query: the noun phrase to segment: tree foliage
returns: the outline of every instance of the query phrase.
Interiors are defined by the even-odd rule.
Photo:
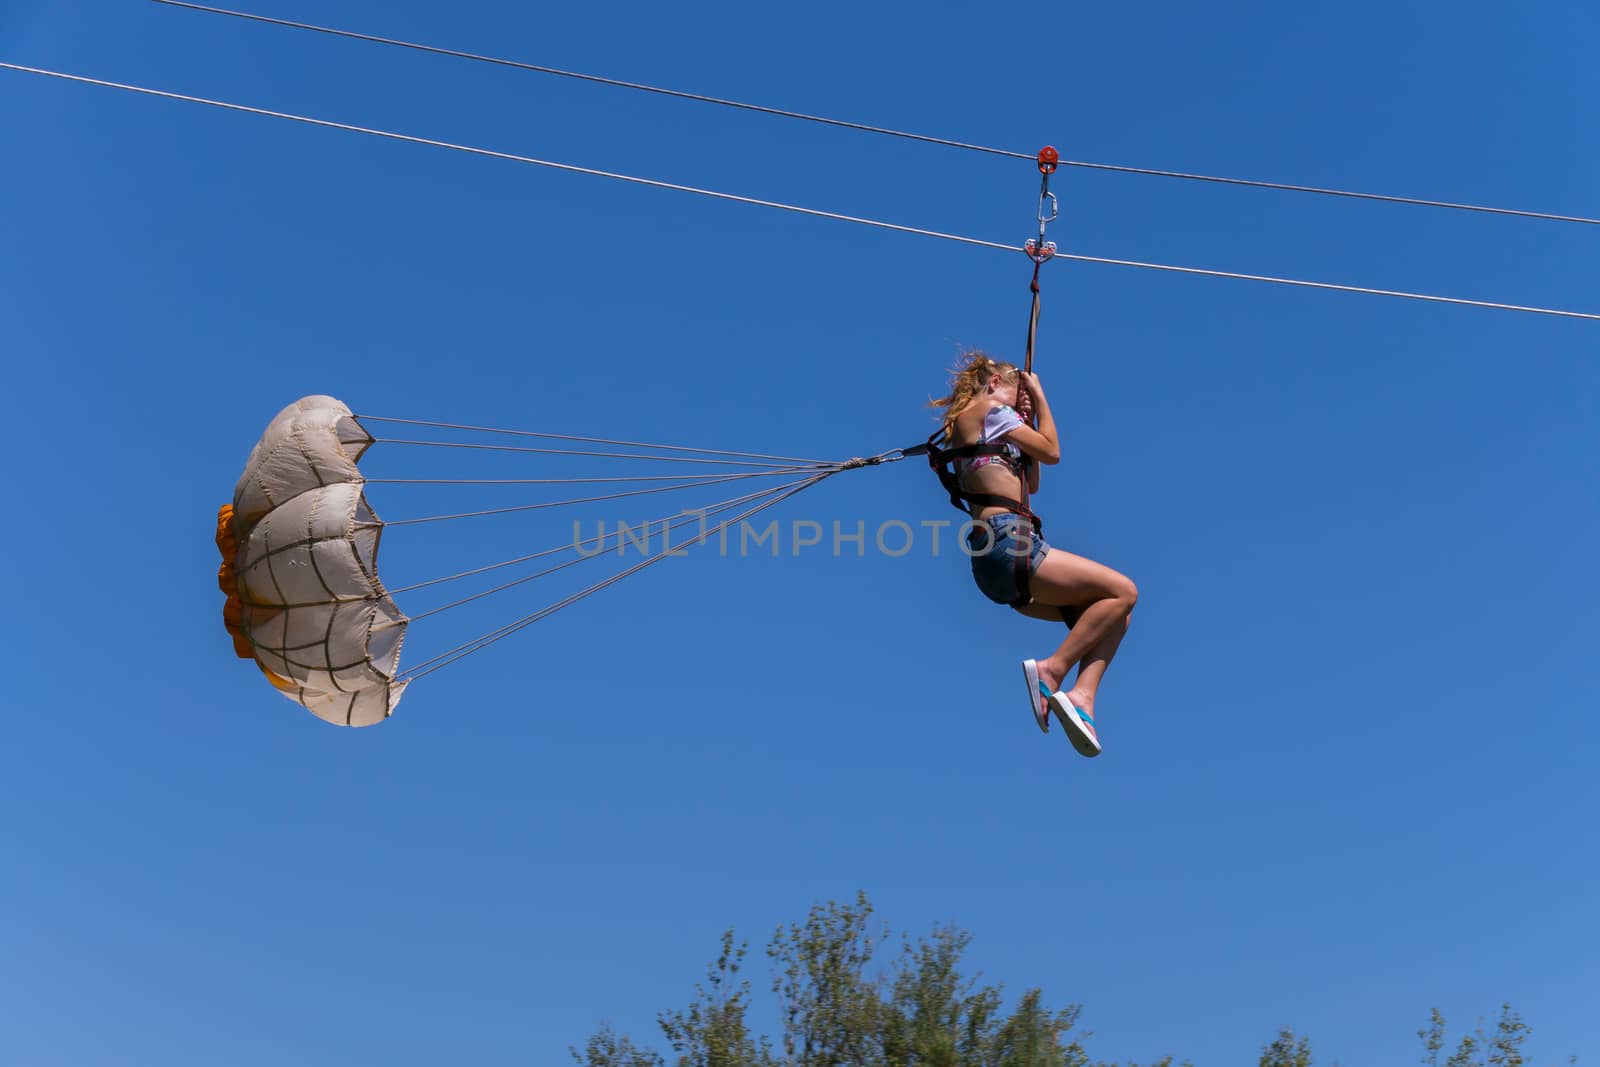
[[[1312,1056],[1308,1039],[1302,1036],[1297,1038],[1290,1029],[1284,1027],[1269,1045],[1264,1048],[1259,1060],[1259,1067],[1312,1067]]]
[[[771,1037],[751,1029],[752,989],[745,972],[749,946],[729,930],[722,935],[717,955],[686,1006],[658,1013],[657,1024],[670,1054],[639,1044],[605,1025],[571,1053],[580,1067],[1118,1067],[1113,1063],[1091,1061],[1082,1044],[1078,1004],[1049,1008],[1040,989],[1027,989],[1009,1005],[1003,986],[986,982],[962,966],[972,935],[954,926],[937,926],[924,938],[901,938],[886,965],[877,961],[891,941],[888,930],[875,924],[873,907],[860,893],[853,902],[815,905],[801,922],[778,927],[765,946],[779,1032]],[[1505,1004],[1491,1032],[1481,1022],[1451,1047],[1443,1015],[1434,1009],[1421,1031],[1424,1067],[1529,1067],[1523,1048],[1530,1028]],[[1261,1052],[1257,1067],[1313,1067],[1310,1040],[1285,1027]],[[1173,1067],[1170,1055],[1149,1067]]]
[[[900,942],[900,950],[882,973],[872,969],[889,933],[874,926],[872,907],[863,894],[850,903],[831,902],[813,907],[802,922],[779,927],[766,945],[781,1030],[775,1039],[753,1033],[747,1022],[752,992],[743,971],[748,949],[730,930],[722,936],[719,954],[686,1007],[658,1014],[658,1026],[672,1053],[670,1058],[603,1027],[572,1055],[584,1067],[1090,1067],[1074,1032],[1080,1010],[1075,1004],[1056,1011],[1046,1007],[1041,989],[1026,990],[1008,1010],[1003,988],[965,973],[961,963],[971,935],[952,926],[936,927],[928,937]]]
[[[1444,1063],[1444,1067],[1525,1067],[1527,1061],[1522,1047],[1531,1031],[1516,1011],[1508,1004],[1503,1004],[1492,1032],[1485,1031],[1482,1019],[1472,1033],[1463,1034]],[[1424,1045],[1423,1063],[1430,1067],[1439,1067],[1439,1055],[1447,1047],[1446,1020],[1437,1008],[1431,1010],[1429,1024],[1417,1032]]]

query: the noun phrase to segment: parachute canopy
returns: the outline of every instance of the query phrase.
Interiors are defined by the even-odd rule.
[[[344,403],[327,396],[309,396],[285,408],[267,426],[218,521],[219,582],[228,599],[223,614],[238,656],[253,660],[277,689],[329,723],[356,726],[374,724],[391,714],[409,683],[449,666],[645,569],[711,540],[726,555],[729,530],[746,520],[837,474],[925,453],[925,446],[836,462],[685,445],[660,444],[541,430],[504,429],[354,413]],[[516,556],[481,560],[481,545],[451,572],[387,587],[378,576],[377,556],[383,530],[486,522],[496,517],[515,527],[520,516],[536,523],[515,531]],[[493,607],[492,600],[537,581],[547,582],[549,602],[462,641],[474,629],[468,606]],[[357,466],[374,444],[384,444],[383,464],[423,446],[447,461],[417,478],[404,468],[401,477],[367,477]],[[597,507],[594,537],[574,518],[569,537],[532,551],[525,542],[551,508]],[[448,511],[379,520],[365,493],[375,484],[412,502],[448,499]],[[401,674],[401,647],[413,623],[458,610],[466,616],[425,626],[425,640],[450,645],[441,652],[412,654]],[[623,518],[624,501],[664,493],[683,494],[675,511],[651,519]],[[462,454],[496,474],[522,474],[525,464],[556,463],[555,476],[513,477],[445,477]],[[401,570],[425,557],[412,536],[397,561]],[[374,436],[375,423],[406,426],[403,437]],[[488,493],[492,499],[464,509],[454,495]],[[410,616],[400,613],[393,595],[416,596]],[[452,553],[474,543],[451,534],[444,543]],[[736,484],[741,488],[728,499],[702,501]],[[639,465],[663,473],[617,473]],[[770,530],[764,537],[777,555],[777,540]]]
[[[358,727],[379,722],[391,714],[406,686],[396,672],[408,621],[378,579],[377,556],[383,525],[367,501],[357,462],[374,441],[345,404],[328,396],[310,396],[288,406],[273,419],[252,452],[230,504],[219,513],[217,541],[224,558],[218,580],[228,597],[224,617],[241,658],[253,658],[274,686],[325,721]]]

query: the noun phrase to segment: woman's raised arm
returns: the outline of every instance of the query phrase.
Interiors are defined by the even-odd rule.
[[[1021,388],[1027,392],[1031,410],[1038,420],[1037,430],[1024,424],[1006,434],[1006,438],[1040,463],[1054,465],[1062,458],[1055,423],[1045,393],[1037,375],[1019,371]]]

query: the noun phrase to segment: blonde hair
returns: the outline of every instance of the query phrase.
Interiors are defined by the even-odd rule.
[[[952,372],[951,391],[948,396],[930,401],[930,406],[946,408],[943,419],[943,433],[947,442],[953,441],[955,420],[988,385],[992,379],[998,378],[1003,382],[1021,381],[1018,368],[1012,364],[991,359],[984,351],[974,349],[966,352]]]

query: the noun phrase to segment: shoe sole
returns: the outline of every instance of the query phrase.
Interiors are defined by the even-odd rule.
[[[1040,684],[1037,667],[1037,661],[1025,660],[1023,664],[1025,679],[1028,687],[1034,720],[1041,732],[1048,733],[1049,727],[1049,715],[1040,715],[1037,710],[1041,699]]]
[[[1097,739],[1080,717],[1075,706],[1058,694],[1053,694],[1049,700],[1050,709],[1061,724],[1075,750],[1082,756],[1092,758],[1102,753]]]

